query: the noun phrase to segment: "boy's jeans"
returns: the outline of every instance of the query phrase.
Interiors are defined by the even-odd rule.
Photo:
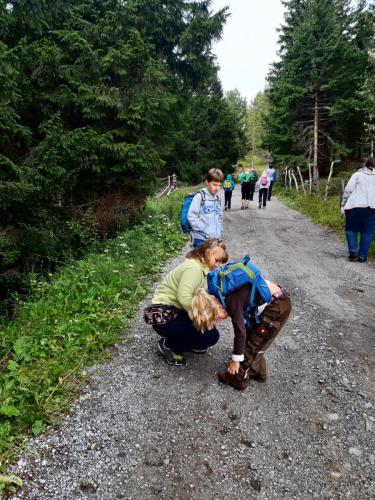
[[[194,349],[203,350],[217,343],[220,336],[218,331],[216,328],[202,332],[198,332],[186,312],[182,310],[178,312],[177,317],[164,324],[157,325],[153,325],[153,329],[161,336],[165,338],[167,346],[174,352],[178,354]]]
[[[199,247],[203,244],[205,240],[203,239],[194,238],[192,243],[192,247],[194,248]]]
[[[358,207],[345,211],[346,221],[345,227],[349,253],[358,253],[358,256],[362,258],[367,259],[370,247],[375,234],[375,210],[369,207],[365,208]],[[360,233],[359,251],[358,249],[358,233]]]

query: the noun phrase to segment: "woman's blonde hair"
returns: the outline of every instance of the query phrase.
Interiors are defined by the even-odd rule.
[[[189,316],[197,330],[201,332],[213,329],[218,318],[219,308],[219,303],[216,297],[207,293],[205,289],[199,288],[195,293],[192,300],[192,306],[189,312]]]
[[[222,263],[226,263],[228,260],[228,255],[225,244],[224,244],[223,240],[216,238],[210,238],[205,240],[201,246],[194,248],[187,253],[186,258],[192,258],[198,260],[204,264],[207,264],[208,256],[208,252],[219,246],[223,250],[224,254],[223,258]]]

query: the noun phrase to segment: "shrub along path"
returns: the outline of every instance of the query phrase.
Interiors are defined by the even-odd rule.
[[[290,291],[294,306],[291,318],[269,353],[269,378],[266,384],[254,383],[242,393],[217,383],[216,373],[231,352],[232,334],[228,320],[221,325],[222,339],[207,355],[190,355],[186,368],[166,366],[156,354],[156,334],[142,322],[142,303],[134,322],[132,342],[117,345],[111,361],[92,370],[90,383],[60,429],[34,441],[13,471],[26,479],[18,498],[58,499],[85,498],[170,499],[279,498],[343,498],[362,499],[375,497],[374,474],[375,446],[373,429],[375,414],[374,391],[374,306],[375,267],[373,263],[362,264],[346,262],[346,247],[335,234],[311,223],[302,215],[283,206],[274,198],[265,210],[258,210],[255,201],[247,211],[240,211],[238,187],[233,198],[233,210],[224,213],[225,235],[231,259],[239,258],[249,251],[266,276],[278,282]],[[183,253],[166,267],[166,271],[182,260]]]

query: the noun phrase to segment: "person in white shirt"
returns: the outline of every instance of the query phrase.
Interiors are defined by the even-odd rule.
[[[368,255],[375,233],[375,157],[369,157],[365,162],[364,166],[352,175],[345,188],[341,203],[341,213],[345,215],[346,221],[345,227],[349,253],[348,259],[351,261],[366,262]],[[361,237],[358,246],[358,233]]]

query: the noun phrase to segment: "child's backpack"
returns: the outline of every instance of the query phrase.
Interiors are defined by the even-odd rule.
[[[225,297],[236,290],[247,284],[252,284],[250,299],[248,307],[244,312],[246,320],[251,315],[258,324],[257,306],[254,302],[256,291],[262,300],[267,303],[271,303],[272,296],[269,288],[258,268],[250,262],[250,256],[246,255],[243,259],[226,265],[209,272],[207,278],[207,289],[209,293],[217,297],[226,309]]]
[[[226,189],[231,189],[231,182],[229,180],[225,180],[223,184],[223,188]]]
[[[182,233],[188,233],[192,230],[188,221],[188,212],[193,199],[198,192],[201,196],[201,206],[203,206],[205,202],[205,194],[204,190],[200,190],[200,191],[188,194],[184,197],[180,212],[180,225]]]
[[[267,186],[268,182],[268,178],[269,177],[265,176],[262,175],[260,179],[260,185],[263,186]]]

